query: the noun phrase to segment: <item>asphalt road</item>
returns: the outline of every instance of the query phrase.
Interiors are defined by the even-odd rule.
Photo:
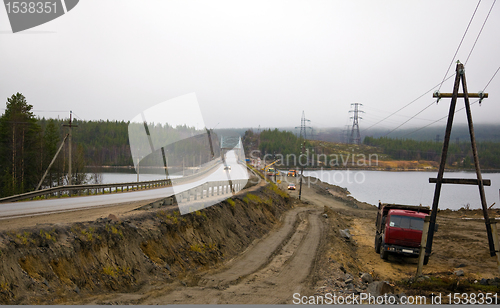
[[[204,177],[188,183],[178,184],[173,186],[153,189],[109,194],[85,196],[77,196],[66,198],[17,202],[0,204],[0,218],[23,216],[55,212],[71,211],[81,209],[85,209],[93,207],[113,205],[138,201],[162,199],[211,181],[228,181],[228,176],[230,180],[243,179],[248,179],[248,175],[246,167],[238,163],[235,155],[233,151],[229,151],[226,155],[226,163],[231,166],[231,170],[224,170],[224,165],[220,164],[219,168],[214,168],[212,173],[208,174]]]

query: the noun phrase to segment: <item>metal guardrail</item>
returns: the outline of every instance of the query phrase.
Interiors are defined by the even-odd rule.
[[[220,158],[210,163],[205,170],[200,171],[194,174],[177,179],[166,179],[138,182],[115,183],[109,184],[93,184],[71,185],[54,187],[1,198],[0,199],[0,203],[7,202],[12,202],[29,199],[33,199],[44,195],[45,199],[55,195],[60,198],[65,194],[70,197],[74,195],[79,196],[86,195],[102,193],[103,194],[107,191],[112,194],[114,188],[115,193],[119,192],[118,187],[123,191],[138,190],[170,186],[172,185],[172,181],[176,184],[180,184],[197,178],[206,173],[219,166]]]
[[[44,196],[47,198],[52,195],[57,194],[58,198],[62,196],[64,192],[67,192],[68,196],[76,195],[81,196],[84,190],[88,196],[92,190],[97,194],[100,190],[104,194],[107,190],[112,193],[114,187],[117,193],[119,187],[123,192],[125,187],[128,192],[130,189],[137,190],[171,185],[171,179],[164,179],[162,180],[158,180],[139,182],[118,183],[110,184],[94,184],[72,185],[54,187],[7,197],[0,198],[0,203],[5,202],[13,202],[28,199],[32,199],[40,196]]]
[[[157,208],[164,206],[173,206],[175,201],[177,205],[180,208],[183,215],[207,207],[206,203],[197,204],[198,201],[219,202],[229,197],[228,195],[233,195],[243,190],[248,181],[247,179],[237,179],[239,180],[225,181],[215,181],[207,182],[175,194],[140,207],[140,209],[147,210]]]
[[[248,179],[243,179],[239,180],[232,180],[231,183],[228,181],[215,181],[207,182],[182,192],[176,194],[176,198],[178,203],[188,202],[193,200],[197,200],[211,197],[229,194],[232,193],[231,188],[237,192],[243,189],[244,185],[247,183]]]

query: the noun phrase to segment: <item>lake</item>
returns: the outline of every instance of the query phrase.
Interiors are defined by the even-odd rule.
[[[123,183],[130,182],[137,182],[137,174],[134,168],[117,168],[109,167],[111,168],[97,167],[99,168],[93,167],[87,174],[88,178],[94,176],[95,171],[101,178],[99,182],[103,184]],[[153,173],[141,172],[139,176],[139,181],[151,181],[156,180],[165,179],[165,174]],[[175,176],[175,175],[170,178],[177,178],[181,176]],[[90,183],[95,183],[91,178]],[[186,175],[188,175],[190,171],[186,171]]]
[[[434,194],[435,185],[428,182],[430,177],[437,178],[437,171],[431,172],[419,172],[415,171],[403,172],[379,171],[351,170],[318,170],[316,171],[304,171],[304,175],[319,178],[321,181],[348,189],[352,196],[358,200],[377,205],[379,200],[385,203],[395,203],[415,205],[421,204],[431,206]],[[443,184],[438,208],[443,209],[447,208],[456,210],[469,204],[472,209],[481,209],[478,187],[473,185],[461,185]],[[111,183],[134,182],[138,180],[134,169],[114,169],[108,168],[102,170],[102,183]],[[500,178],[500,173],[483,173],[483,178],[491,180],[493,186],[485,187],[486,200],[489,207],[494,202],[498,203],[494,207],[500,206],[499,198]],[[445,172],[445,177],[452,178],[476,178],[476,174],[472,172]],[[140,181],[164,179],[165,175],[140,173]]]
[[[435,184],[430,184],[428,179],[437,177],[437,172],[418,172],[414,171],[404,172],[378,171],[352,170],[318,170],[316,171],[304,171],[304,175],[315,177],[326,183],[337,185],[348,189],[352,196],[358,200],[377,205],[379,200],[383,203],[394,203],[414,205],[422,204],[423,205],[432,206]],[[443,210],[447,208],[456,210],[469,204],[471,209],[480,209],[481,205],[478,186],[472,185],[463,185],[443,184],[438,207]],[[496,202],[495,208],[500,206],[499,197],[500,173],[482,173],[483,179],[491,179],[491,186],[485,188],[486,199],[488,206]],[[475,172],[445,172],[444,178],[476,178]]]

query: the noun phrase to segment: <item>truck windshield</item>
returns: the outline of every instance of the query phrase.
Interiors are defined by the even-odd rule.
[[[424,220],[421,218],[404,216],[394,215],[390,217],[390,227],[394,227],[418,230],[422,231],[424,223]]]

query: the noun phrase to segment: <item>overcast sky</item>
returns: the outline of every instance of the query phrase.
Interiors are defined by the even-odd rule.
[[[457,57],[453,57],[477,4],[474,0],[426,1],[331,1],[254,1],[82,0],[75,8],[63,16],[36,28],[13,34],[4,7],[0,8],[0,108],[5,108],[6,98],[17,92],[23,93],[38,116],[67,118],[70,110],[81,120],[130,120],[142,111],[164,101],[186,94],[195,93],[207,126],[220,128],[231,127],[267,127],[300,126],[302,110],[315,128],[340,127],[352,123],[349,119],[350,103],[362,103],[364,112],[359,129],[367,128],[441,83],[451,61],[460,60],[464,63],[494,0],[482,0]],[[469,92],[477,92],[484,88],[500,65],[500,3],[493,9],[465,69]],[[490,96],[480,107],[476,103],[472,108],[475,123],[493,123],[497,121],[500,108],[500,72],[486,90]],[[433,102],[432,92],[375,127],[389,129],[394,128]],[[449,100],[443,99],[438,105],[434,104],[403,127],[422,126],[447,115]],[[441,88],[441,92],[452,92],[452,77]],[[463,110],[456,117],[458,122],[466,122]]]

